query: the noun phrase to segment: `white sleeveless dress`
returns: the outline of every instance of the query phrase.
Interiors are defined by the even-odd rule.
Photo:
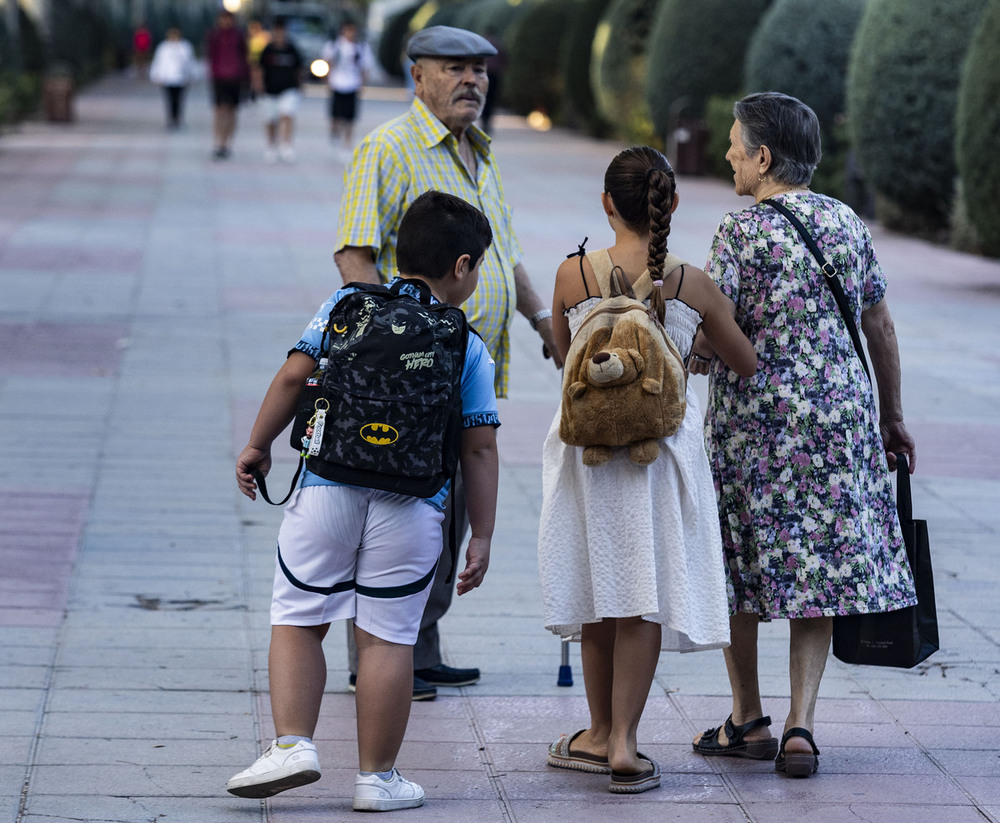
[[[677,433],[661,441],[661,454],[649,467],[630,463],[626,449],[617,449],[610,463],[595,467],[583,466],[580,447],[567,446],[559,437],[560,409],[556,413],[543,447],[543,497],[539,529],[538,556],[546,628],[564,638],[579,639],[581,625],[605,618],[639,616],[663,626],[662,650],[689,651],[720,648],[729,645],[729,619],[727,589],[715,490],[703,442],[703,414],[697,396],[689,385],[686,395],[687,409],[683,423]],[[680,298],[666,301],[665,328],[686,359],[702,316],[682,301],[683,285]],[[567,311],[572,336],[600,298],[595,295]],[[670,271],[682,262],[673,257],[665,268]]]

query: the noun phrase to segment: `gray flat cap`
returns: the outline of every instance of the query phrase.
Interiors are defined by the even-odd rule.
[[[420,57],[445,57],[476,58],[498,54],[496,48],[485,38],[473,32],[459,28],[440,25],[423,29],[412,35],[407,46],[407,56],[414,60]]]

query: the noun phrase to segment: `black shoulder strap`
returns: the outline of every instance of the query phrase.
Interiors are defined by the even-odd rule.
[[[827,261],[812,236],[797,217],[783,205],[772,199],[768,198],[761,201],[762,205],[766,203],[785,216],[788,220],[797,230],[818,262],[830,289],[834,296],[843,317],[858,356],[870,382],[871,376],[858,329],[837,274],[836,266]]]

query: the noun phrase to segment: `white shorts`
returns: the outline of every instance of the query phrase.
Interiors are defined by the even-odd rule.
[[[283,117],[293,117],[297,111],[301,94],[298,89],[292,88],[275,95],[265,95],[264,104],[265,119],[269,122],[275,121]]]
[[[359,487],[322,485],[297,489],[286,507],[279,533],[271,611],[271,625],[316,626],[351,617],[361,629],[387,642],[414,645],[442,546],[442,513],[419,498]]]

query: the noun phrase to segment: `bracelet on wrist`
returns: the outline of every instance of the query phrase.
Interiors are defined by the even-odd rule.
[[[711,358],[703,356],[699,354],[691,352],[690,358],[696,362],[707,364],[711,363]]]
[[[552,317],[551,309],[546,308],[539,310],[528,319],[533,329],[537,331],[538,323],[545,319],[548,319]]]

